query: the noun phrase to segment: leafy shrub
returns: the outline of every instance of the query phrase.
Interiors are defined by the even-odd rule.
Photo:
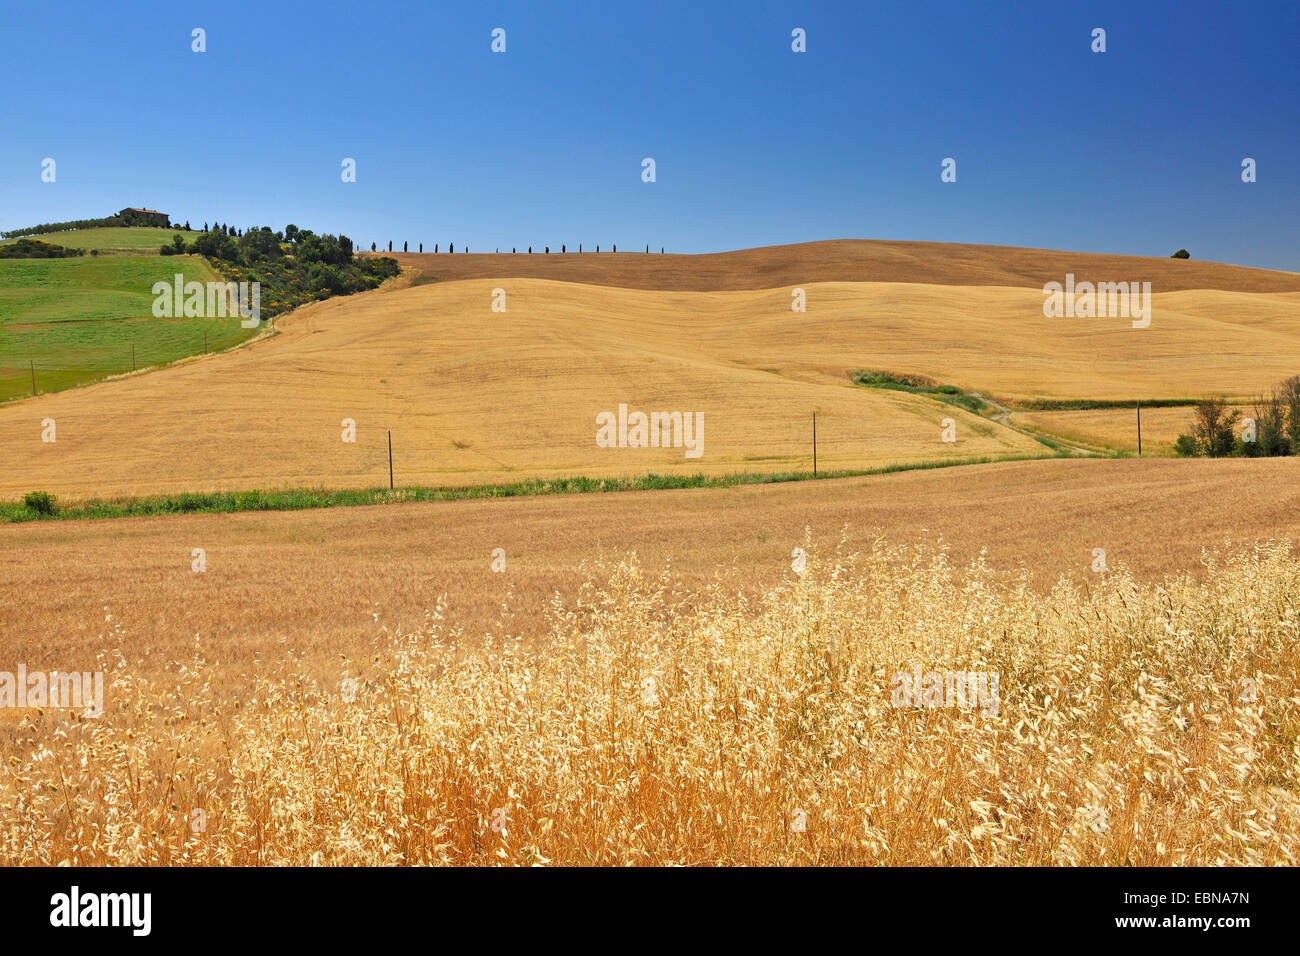
[[[880,387],[894,385],[931,390],[939,388],[953,388],[949,386],[940,386],[932,379],[924,375],[873,370],[859,370],[854,373],[854,380],[860,385]]]
[[[188,250],[184,238],[179,234],[174,234],[172,244],[160,247],[160,254],[164,256],[185,254]]]
[[[24,505],[29,509],[41,515],[53,516],[57,510],[55,496],[45,491],[36,491],[24,495]]]

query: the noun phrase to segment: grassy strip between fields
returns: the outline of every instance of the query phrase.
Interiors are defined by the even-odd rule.
[[[1086,446],[1043,431],[1010,423],[1008,415],[1031,406],[1022,402],[1020,408],[1012,408],[1009,403],[995,399],[987,400],[978,394],[964,391],[956,386],[941,384],[923,375],[871,370],[856,370],[850,375],[854,383],[864,387],[901,391],[959,407],[979,416],[993,420],[1038,442],[1051,450],[1058,456],[1070,456],[1081,451],[1091,454],[1109,454],[1115,456],[1125,456],[1124,452],[1106,447]],[[1042,404],[1057,408],[1114,407],[1127,407],[1129,403],[1119,402],[1085,402],[1045,400]],[[1181,400],[1166,404],[1182,404]]]
[[[982,399],[955,386],[938,383],[926,376],[882,371],[855,370],[852,374],[852,380],[857,384],[867,387],[901,391],[926,397],[962,408],[984,417],[996,409]]]
[[[710,476],[700,474],[675,476],[652,473],[633,477],[598,479],[581,476],[548,480],[532,479],[516,483],[472,486],[347,489],[294,489],[275,491],[208,492],[93,500],[62,506],[51,500],[39,509],[20,502],[0,502],[0,524],[42,520],[106,519],[179,514],[298,510],[397,503],[700,488],[714,488],[881,475],[898,472],[1060,457],[1023,455],[1003,457],[982,457],[889,465],[871,469],[818,472],[744,473]]]
[[[939,383],[923,375],[872,370],[855,370],[851,377],[856,384],[867,387],[901,391],[920,395],[964,408],[976,414],[987,416],[994,408],[980,397],[954,386]],[[995,395],[994,400],[1010,411],[1064,411],[1143,407],[1148,408],[1187,407],[1197,405],[1202,398],[1100,400],[1078,399],[998,399]]]

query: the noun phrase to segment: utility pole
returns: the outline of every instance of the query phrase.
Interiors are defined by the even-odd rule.
[[[1141,425],[1141,416],[1140,402],[1137,403],[1137,428],[1138,450],[1139,458],[1142,454]]]
[[[390,491],[394,490],[392,455],[391,435],[391,431],[388,431],[388,448],[390,471]]]
[[[816,413],[814,412],[812,417],[813,419],[813,465],[814,477],[817,477],[817,450],[816,427]]]
[[[36,385],[34,371],[34,360],[29,360],[31,363],[32,385],[33,396],[37,395],[36,390]]]

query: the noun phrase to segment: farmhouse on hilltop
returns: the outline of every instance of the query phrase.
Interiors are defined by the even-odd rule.
[[[127,221],[134,219],[146,218],[152,220],[161,226],[166,227],[170,226],[169,215],[158,211],[131,207],[119,211],[118,216]]]

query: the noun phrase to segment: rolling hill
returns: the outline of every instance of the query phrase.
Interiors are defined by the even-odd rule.
[[[392,431],[398,484],[468,484],[538,477],[811,469],[811,415],[818,414],[818,457],[822,469],[854,469],[982,456],[1034,456],[1049,450],[1021,432],[919,396],[855,386],[849,376],[855,367],[911,372],[1002,398],[1149,399],[1221,394],[1245,397],[1296,371],[1300,329],[1300,277],[1199,263],[1223,288],[1154,292],[1152,326],[1133,330],[1126,319],[1044,319],[1041,289],[1017,285],[802,280],[808,312],[791,313],[789,288],[703,292],[620,289],[623,256],[591,255],[581,266],[610,264],[601,284],[524,278],[459,280],[417,283],[311,305],[278,322],[280,334],[226,355],[201,358],[155,373],[23,401],[0,410],[0,441],[9,453],[0,493],[10,497],[38,488],[71,497],[250,488],[377,486],[388,481],[387,432]],[[632,410],[704,413],[704,455],[691,459],[679,448],[598,448],[596,418],[622,404]],[[1026,268],[1021,259],[983,252],[981,277],[1005,278]],[[57,443],[41,442],[41,420],[57,420]],[[940,423],[950,416],[956,423],[956,442],[942,442]],[[342,442],[343,420],[356,422],[356,443]],[[506,312],[492,311],[498,288],[505,291]],[[502,271],[529,257],[496,257]],[[1081,274],[1098,274],[1088,261],[1079,262]],[[1169,270],[1186,262],[1153,260]],[[950,254],[933,264],[942,276]],[[875,257],[895,255],[891,243]]]
[[[0,259],[0,402],[32,394],[34,377],[37,391],[47,393],[130,372],[134,364],[138,368],[169,363],[189,355],[223,349],[251,337],[236,318],[188,319],[154,317],[152,287],[157,280],[170,282],[178,271],[189,281],[207,282],[219,278],[207,262],[198,257],[133,256],[54,259]],[[122,231],[155,233],[159,230],[134,229]]]
[[[593,252],[558,254],[556,245],[548,255],[537,245],[533,254],[444,254],[387,253],[428,281],[485,278],[537,278],[647,290],[712,292],[798,286],[811,282],[891,282],[933,285],[992,286],[1041,289],[1044,283],[1073,272],[1081,279],[1151,281],[1153,293],[1200,289],[1240,292],[1300,292],[1300,274],[1192,260],[1101,254],[973,244],[847,239],[765,247],[701,255],[647,254],[639,250],[619,253]]]

